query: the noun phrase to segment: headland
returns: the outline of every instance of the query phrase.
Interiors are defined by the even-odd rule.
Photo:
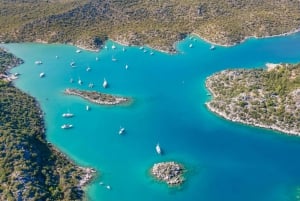
[[[212,99],[206,103],[207,107],[212,111],[229,120],[255,126],[276,130],[287,134],[300,135],[300,123],[299,119],[300,111],[300,64],[284,64],[274,65],[268,64],[268,69],[257,69],[247,70],[243,69],[235,70],[225,70],[208,77],[206,81],[206,86],[212,94]]]

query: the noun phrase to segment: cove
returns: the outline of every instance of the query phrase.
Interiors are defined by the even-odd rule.
[[[142,50],[138,47],[123,47],[115,42],[107,41],[107,49],[97,52],[82,51],[77,53],[77,48],[70,45],[26,43],[0,45],[25,61],[22,65],[10,70],[21,74],[15,85],[38,100],[45,115],[47,139],[80,165],[89,166],[96,169],[100,175],[87,188],[87,195],[91,201],[146,201],[150,200],[171,201],[197,200],[214,201],[272,201],[295,200],[295,189],[300,183],[300,163],[298,159],[300,151],[300,137],[290,136],[269,130],[247,126],[227,121],[208,111],[204,104],[209,98],[204,84],[206,77],[220,70],[231,68],[252,68],[263,67],[267,62],[276,63],[296,63],[300,61],[300,34],[296,33],[289,36],[259,39],[249,39],[244,43],[231,47],[217,47],[212,51],[209,44],[196,37],[190,37],[177,43],[178,54],[171,55],[153,50],[146,47]],[[165,184],[158,183],[151,178],[148,171],[155,162],[174,160],[183,163],[187,169],[186,181],[182,187],[169,189]],[[134,100],[130,105],[106,106],[93,104],[79,97],[67,96],[63,93],[66,88],[75,88],[83,90],[95,90],[100,92],[130,97]],[[162,157],[156,154],[155,147],[158,142],[164,151]],[[61,125],[67,123],[74,125],[73,129],[61,130]],[[75,114],[74,118],[66,119],[61,116],[69,111]],[[126,128],[126,133],[122,135],[117,134],[121,126]],[[104,89],[102,85],[104,78],[108,81],[109,87]],[[36,65],[34,61],[43,61],[42,65]],[[41,72],[45,72],[45,77],[39,78]],[[87,86],[91,83],[95,84],[92,89]],[[76,63],[75,67],[70,66],[71,61]],[[82,85],[77,84],[79,79],[83,81]],[[86,111],[86,105],[90,105],[90,110]],[[109,185],[111,189],[107,189],[104,185]],[[71,77],[75,82],[70,82]],[[188,47],[192,43],[192,48]],[[112,49],[113,44],[116,48]]]

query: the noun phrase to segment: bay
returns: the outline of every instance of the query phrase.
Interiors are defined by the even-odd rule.
[[[80,165],[94,167],[100,175],[87,187],[87,194],[91,201],[137,201],[142,200],[181,201],[185,200],[226,201],[272,201],[295,200],[295,189],[300,183],[300,162],[297,160],[300,152],[300,137],[286,135],[278,132],[243,125],[225,120],[207,110],[204,103],[210,99],[205,88],[205,78],[221,70],[231,68],[254,68],[263,67],[267,62],[276,63],[295,63],[300,61],[300,33],[287,36],[259,39],[249,39],[239,45],[231,47],[216,46],[216,50],[210,50],[210,44],[194,36],[189,37],[177,44],[178,54],[171,55],[148,48],[128,47],[123,52],[123,46],[108,40],[106,44],[108,48],[98,52],[83,51],[76,53],[77,48],[71,45],[27,43],[1,45],[26,62],[10,71],[22,74],[14,83],[17,87],[36,98],[45,114],[47,133],[47,139]],[[170,188],[152,179],[149,174],[150,167],[155,163],[168,160],[174,160],[183,163],[187,169],[186,181],[182,187]],[[130,105],[114,106],[103,106],[90,103],[78,97],[64,95],[63,91],[69,87],[87,90],[91,90],[131,97],[133,101]],[[156,154],[155,147],[158,142],[165,153],[162,157]],[[66,131],[60,128],[63,123],[71,123],[75,127]],[[69,119],[62,118],[61,114],[69,111],[76,116]],[[109,88],[103,89],[102,84],[104,78],[109,82]],[[126,129],[126,133],[122,135],[117,134],[121,126]],[[46,73],[44,78],[38,77],[41,72]],[[89,83],[94,83],[94,88],[88,88]],[[41,66],[34,63],[38,60],[42,61]],[[79,79],[83,81],[82,86],[77,83]],[[75,62],[75,67],[71,67],[70,62]],[[111,185],[111,190],[106,189],[106,185]],[[86,105],[90,106],[90,110],[86,111]],[[116,49],[112,49],[112,45],[116,45]],[[71,77],[75,82],[70,83]],[[188,46],[192,43],[193,47]],[[88,66],[91,70],[87,71]]]

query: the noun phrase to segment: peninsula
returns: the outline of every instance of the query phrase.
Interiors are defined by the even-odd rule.
[[[184,181],[183,172],[184,174],[184,169],[183,165],[170,161],[172,162],[163,162],[154,164],[154,165],[151,169],[151,173],[153,177],[168,184],[170,186],[179,185],[183,183]]]
[[[237,0],[233,1],[215,0],[197,0],[193,1],[183,0],[166,0],[162,1],[142,0],[112,1],[89,0],[37,1],[32,0],[20,1],[0,1],[0,25],[1,29],[0,36],[0,42],[33,42],[66,43],[92,50],[101,49],[108,38],[126,45],[146,45],[159,50],[170,52],[175,52],[174,43],[184,38],[189,34],[193,33],[210,42],[222,45],[232,45],[240,42],[248,37],[262,37],[288,33],[296,31],[300,26],[299,0],[283,1],[270,0],[266,1],[249,1]]]
[[[130,101],[129,100],[128,98],[127,98],[115,96],[94,91],[86,91],[68,88],[63,92],[68,95],[73,95],[81,97],[93,103],[105,105],[111,105],[122,104]]]
[[[212,100],[205,104],[212,111],[229,120],[256,126],[275,130],[289,134],[300,135],[300,64],[280,64],[276,65],[272,64],[268,64],[268,69],[257,69],[247,70],[243,69],[235,70],[225,70],[208,77],[206,81],[206,85],[212,95]]]
[[[44,120],[43,119],[43,113],[40,109],[36,100],[12,85],[14,84],[3,77],[0,81],[0,101],[1,105],[0,118],[0,200],[26,200],[30,201],[37,200],[84,200],[85,196],[83,188],[95,175],[95,171],[90,168],[83,168],[77,166],[51,144],[46,141]],[[0,49],[0,62],[1,72],[6,72],[8,67],[13,67],[23,61],[2,49]]]

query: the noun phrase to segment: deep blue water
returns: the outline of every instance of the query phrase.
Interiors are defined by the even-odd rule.
[[[295,63],[300,61],[300,33],[288,36],[263,39],[250,39],[239,45],[232,47],[218,47],[213,51],[209,50],[210,44],[194,37],[185,39],[177,44],[179,54],[171,55],[148,49],[145,53],[137,47],[126,47],[126,52],[122,51],[122,46],[112,41],[107,42],[108,49],[98,52],[83,51],[76,54],[76,47],[57,44],[40,44],[26,43],[1,45],[24,60],[24,64],[12,70],[21,74],[15,85],[36,98],[40,103],[45,115],[48,139],[80,165],[93,167],[98,170],[99,176],[86,190],[91,201],[188,201],[291,201],[295,199],[295,190],[300,184],[300,138],[264,129],[256,128],[227,121],[208,111],[204,104],[210,98],[205,87],[205,78],[218,71],[229,68],[252,68],[263,67],[268,62],[276,63],[283,62]],[[154,163],[168,160],[175,160],[183,163],[187,169],[186,181],[182,187],[170,189],[165,185],[154,181],[149,175],[149,169]],[[96,85],[92,90],[133,97],[133,103],[128,106],[102,106],[89,103],[81,98],[63,95],[63,90],[68,87],[91,90],[88,85],[91,81]],[[165,154],[161,157],[155,153],[155,145],[159,142]],[[74,113],[75,117],[71,119],[65,119],[60,116],[67,111]],[[74,129],[64,130],[59,127],[65,123],[74,124]],[[103,90],[102,85],[104,77],[111,86]],[[126,127],[125,135],[118,135],[120,126]],[[35,60],[41,60],[43,65],[34,65]],[[70,62],[76,62],[76,67],[71,69]],[[80,87],[77,82],[79,78],[84,82]],[[43,78],[38,77],[41,72],[47,75]],[[88,66],[92,69],[89,73],[85,70]],[[105,189],[106,185],[111,185],[111,190]],[[114,44],[118,48],[114,50],[110,47]],[[90,111],[85,110],[86,105],[91,107]],[[189,48],[189,43],[193,43],[193,48]],[[112,62],[112,57],[116,58],[117,62]],[[74,83],[70,83],[70,78],[74,78]],[[124,69],[127,63],[128,69]],[[103,182],[105,186],[98,183]],[[150,55],[151,50],[154,54]]]

